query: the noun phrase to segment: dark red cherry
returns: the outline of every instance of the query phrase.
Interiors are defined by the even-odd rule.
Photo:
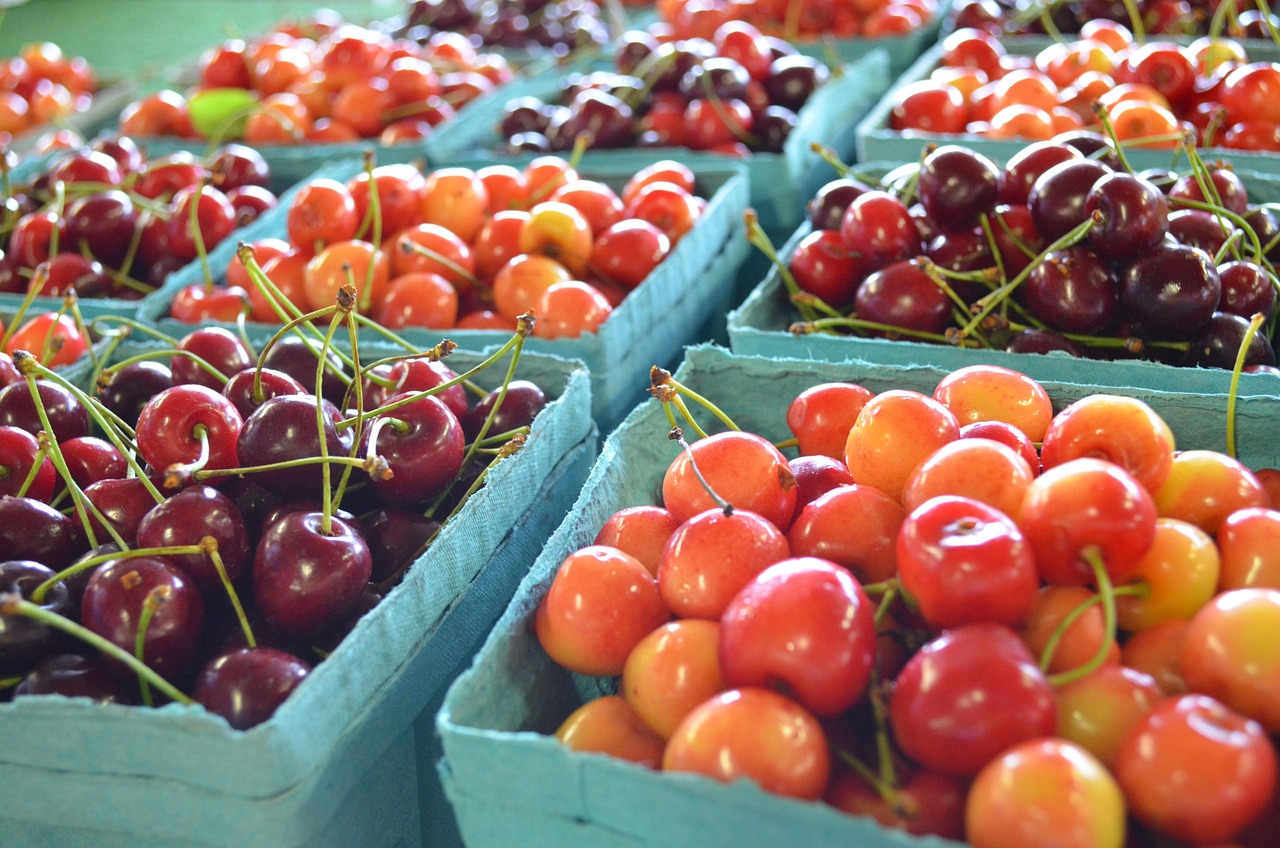
[[[139,452],[152,468],[164,473],[173,465],[195,463],[202,453],[202,433],[207,441],[208,457],[204,467],[209,470],[234,468],[240,465],[237,454],[237,443],[244,421],[230,401],[210,388],[198,385],[182,384],[164,390],[149,401],[140,412],[136,429],[136,439]]]
[[[1222,292],[1219,309],[1248,319],[1258,312],[1270,318],[1276,306],[1276,287],[1271,273],[1256,263],[1238,259],[1219,265],[1217,269],[1222,286]]]
[[[1248,210],[1248,201],[1247,190],[1241,178],[1232,170],[1222,167],[1211,167],[1209,171],[1211,191],[1218,196],[1207,198],[1200,182],[1194,175],[1183,176],[1172,186],[1169,192],[1170,204],[1177,209],[1181,200],[1189,200],[1201,203],[1212,203],[1238,215],[1244,215]]]
[[[842,219],[840,233],[849,249],[862,257],[870,268],[880,268],[897,261],[911,258],[922,252],[921,236],[909,211],[899,198],[886,192],[877,190],[864,193],[853,200]]]
[[[0,495],[0,548],[9,558],[36,561],[55,571],[62,570],[87,547],[82,529],[75,518],[66,515],[45,503],[33,499]]]
[[[1080,347],[1069,339],[1055,331],[1031,328],[1018,333],[1009,342],[1005,350],[1016,353],[1045,354],[1056,351],[1060,351],[1075,357],[1084,357],[1084,352]]]
[[[1022,292],[1032,313],[1054,329],[1070,333],[1101,335],[1111,330],[1118,321],[1120,302],[1117,282],[1109,267],[1087,248],[1077,246],[1048,254],[1043,262],[1031,270],[1022,287]]]
[[[1136,332],[1147,338],[1164,339],[1186,338],[1201,331],[1218,308],[1221,292],[1221,282],[1211,257],[1203,251],[1192,247],[1161,244],[1136,260],[1125,269],[1121,277],[1121,301],[1124,313]]]
[[[134,477],[99,480],[85,488],[84,495],[94,505],[127,546],[135,546],[139,525],[147,513],[156,505],[156,501],[141,479]],[[106,530],[96,515],[91,515],[90,522],[99,543],[113,539]]]
[[[544,391],[537,385],[527,380],[511,380],[498,406],[500,391],[495,389],[486,394],[468,413],[462,422],[467,440],[473,440],[492,410],[497,408],[487,434],[496,435],[530,425],[538,413],[546,406],[548,399]]]
[[[776,59],[771,63],[769,76],[763,81],[771,103],[798,112],[817,88],[828,80],[831,73],[824,63],[811,57],[797,54]]]
[[[132,200],[124,191],[112,190],[82,196],[69,203],[64,216],[66,241],[59,248],[76,252],[87,250],[95,258],[107,265],[118,266],[128,251],[138,220],[138,215]]]
[[[820,298],[829,305],[840,308],[852,302],[866,270],[860,260],[845,244],[837,230],[817,230],[806,235],[794,249],[789,265],[790,270],[801,290]]]
[[[61,631],[35,619],[19,614],[0,614],[0,676],[12,676],[24,674],[43,658],[57,651],[67,641]],[[27,560],[8,560],[0,563],[0,594],[15,594],[30,602],[34,590],[55,575],[54,571],[39,562]],[[67,587],[61,583],[53,583],[39,604],[44,610],[66,616],[69,604]]]
[[[265,401],[244,423],[239,435],[238,456],[245,467],[273,465],[283,462],[320,456],[320,439],[316,411],[317,399],[311,395],[281,395]],[[323,482],[323,472],[320,462],[293,467],[277,468],[253,473],[253,480],[269,490],[286,497],[306,497],[319,499]],[[323,406],[326,448],[330,456],[346,455],[350,444],[351,429],[344,430],[341,438],[334,425],[343,418],[337,408],[327,401],[319,401]],[[335,466],[330,479],[336,479],[341,470]]]
[[[1094,184],[1102,177],[1113,171],[1101,162],[1090,159],[1065,161],[1048,169],[1033,183],[1028,196],[1028,207],[1036,227],[1045,239],[1051,242],[1058,239],[1085,221],[1089,214],[1086,208],[1086,200]]]
[[[111,295],[116,289],[115,283],[106,273],[101,263],[78,253],[63,252],[53,256],[41,263],[38,270],[43,270],[47,275],[45,286],[41,291],[41,295],[60,296],[74,290],[79,297],[105,297]]]
[[[138,701],[136,687],[113,672],[102,657],[63,653],[47,657],[30,670],[14,690],[14,697],[54,695],[72,698],[87,698],[100,704],[134,704]]]
[[[270,179],[270,169],[266,159],[257,149],[243,144],[231,143],[222,146],[214,155],[208,165],[212,185],[225,193],[246,186],[267,187]]]
[[[951,321],[952,302],[916,261],[908,260],[891,264],[869,275],[858,288],[855,301],[855,310],[858,317],[865,320],[926,333],[942,333]]]
[[[814,454],[800,456],[789,461],[789,466],[796,479],[797,487],[797,495],[796,512],[815,499],[837,487],[855,483],[854,479],[843,462],[828,456]]]
[[[220,655],[208,663],[198,675],[194,692],[195,699],[209,711],[222,717],[236,730],[246,730],[270,719],[278,708],[310,672],[311,667],[296,656],[268,647],[239,648]]]
[[[232,205],[235,216],[235,225],[237,229],[247,226],[278,205],[278,198],[267,189],[253,185],[246,185],[227,191],[227,199]]]
[[[338,517],[331,518],[329,532],[324,532],[320,512],[298,512],[284,516],[266,528],[255,552],[253,567],[254,595],[257,607],[270,624],[286,635],[305,637],[320,633],[343,619],[359,600],[371,573],[372,559],[368,546],[356,530]]]
[[[114,135],[96,137],[90,144],[91,148],[106,154],[115,160],[121,171],[126,176],[139,171],[145,160],[141,150],[133,139],[127,136]]]
[[[456,378],[457,374],[444,362],[423,357],[417,357],[396,362],[387,370],[387,377],[395,382],[393,388],[387,390],[387,395],[423,391],[429,390]],[[467,414],[469,407],[465,388],[459,383],[435,394],[460,420]]]
[[[1090,130],[1077,130],[1057,135],[1051,140],[1057,143],[1065,144],[1078,150],[1087,158],[1102,163],[1112,170],[1117,170],[1122,167],[1114,146],[1106,136]]]
[[[164,678],[178,678],[190,668],[198,650],[204,615],[201,595],[189,577],[163,559],[154,557],[135,557],[103,563],[93,574],[84,593],[81,612],[83,625],[129,652],[134,654],[146,598],[155,591],[158,599],[143,638],[142,660]]]
[[[1047,246],[1045,240],[1036,227],[1029,208],[1025,205],[998,205],[993,213],[991,220],[991,229],[1007,278],[1011,280],[1024,270]]]
[[[248,350],[238,336],[225,328],[217,327],[203,327],[189,333],[179,341],[178,350],[185,352],[173,356],[169,363],[176,383],[186,383],[205,386],[221,392],[226,378],[249,367],[253,362]],[[206,370],[193,356],[206,363],[222,375],[222,379]]]
[[[372,556],[371,582],[380,583],[400,571],[412,561],[439,529],[441,524],[418,511],[385,505],[377,510],[363,522],[366,540]]]
[[[174,385],[173,374],[166,364],[153,360],[139,360],[111,373],[110,381],[99,387],[98,396],[104,406],[131,426],[135,426],[139,414],[148,401],[157,394]]]
[[[1186,246],[1199,248],[1212,256],[1216,255],[1226,242],[1230,232],[1236,230],[1232,224],[1206,210],[1190,209],[1177,209],[1169,214],[1169,233],[1178,242]]]
[[[958,145],[943,145],[930,152],[921,164],[917,186],[921,202],[928,213],[945,231],[966,230],[978,225],[980,216],[990,212],[994,208],[1000,189],[1000,169],[994,162],[982,154]]]
[[[839,230],[845,212],[856,197],[873,189],[869,185],[851,178],[841,178],[827,182],[807,204],[808,219],[813,230]]]
[[[124,456],[113,444],[99,437],[88,436],[67,440],[60,444],[63,459],[74,481],[82,488],[103,480],[123,478],[127,472],[128,465]]]
[[[59,442],[89,434],[91,421],[88,411],[68,389],[57,383],[37,378],[35,385],[51,427],[53,437]],[[22,382],[9,385],[0,390],[0,426],[14,426],[37,435],[43,428],[35,403],[26,383]]]
[[[307,341],[294,335],[287,335],[279,340],[261,356],[261,367],[277,369],[287,374],[309,389],[314,391],[319,360],[318,353],[319,344],[315,342],[315,348]],[[344,367],[340,358],[331,349],[326,356],[326,369],[323,381],[322,393],[325,398],[336,404],[342,402],[348,386],[339,375],[344,373]]]
[[[138,547],[163,547],[200,544],[205,537],[213,537],[228,578],[234,583],[249,570],[252,548],[245,522],[234,502],[225,493],[208,486],[194,485],[150,509],[137,528]],[[207,599],[211,600],[228,597],[212,559],[204,554],[171,555],[167,558],[191,577]]]
[[[1038,177],[1051,167],[1066,161],[1083,159],[1084,155],[1075,147],[1055,141],[1039,141],[1028,145],[1010,157],[1000,178],[1000,203],[1025,205],[1032,185]]]
[[[1197,366],[1230,369],[1234,368],[1250,322],[1246,318],[1226,312],[1215,312],[1205,326],[1191,340],[1191,346],[1187,353],[1186,363]],[[1263,333],[1255,333],[1248,346],[1244,362],[1245,366],[1276,366],[1275,352]]]
[[[1152,184],[1126,172],[1114,172],[1100,177],[1086,196],[1085,212],[1096,216],[1096,222],[1089,234],[1088,241],[1098,255],[1110,261],[1128,261],[1159,243],[1168,230],[1168,204],[1164,195]]]
[[[363,453],[375,453],[388,462],[391,472],[390,478],[374,477],[372,483],[382,499],[388,504],[408,504],[423,503],[444,491],[457,475],[462,465],[465,447],[465,440],[459,420],[442,401],[432,396],[423,396],[374,419],[365,429],[361,449]],[[398,400],[396,396],[389,399],[389,404]]]
[[[269,398],[287,394],[308,394],[309,390],[291,376],[275,369],[248,367],[235,373],[222,388],[222,394],[231,401],[243,418],[247,418]]]
[[[23,429],[10,426],[0,426],[0,495],[16,496],[23,487],[34,465],[39,446],[36,436]],[[53,496],[57,473],[49,456],[44,456],[33,481],[26,491],[25,496],[48,503]]]

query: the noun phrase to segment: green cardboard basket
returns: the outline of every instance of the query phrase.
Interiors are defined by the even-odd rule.
[[[94,704],[81,698],[22,698],[0,705],[0,734],[7,740],[0,753],[0,845],[91,845],[97,848],[244,846],[430,846],[433,830],[449,831],[438,783],[419,775],[417,743],[433,744],[414,731],[424,709],[432,716],[443,692],[479,640],[478,632],[504,608],[517,581],[576,495],[598,442],[590,418],[590,383],[580,362],[525,353],[517,375],[540,383],[552,400],[536,419],[524,448],[492,469],[487,481],[387,597],[369,613],[266,722],[242,733],[200,708],[171,704],[158,709]],[[496,386],[506,369],[500,366],[480,374],[480,385]],[[479,362],[479,355],[456,352],[449,360],[459,368]],[[371,344],[367,355],[388,355],[389,349]],[[419,809],[431,809],[437,818],[422,822]],[[119,351],[124,356],[145,349],[136,343]]]
[[[591,542],[607,517],[620,508],[653,502],[663,474],[680,449],[667,436],[670,425],[659,403],[651,400],[635,409],[603,445],[599,459],[573,509],[548,542],[471,668],[451,686],[437,720],[445,751],[440,770],[468,848],[684,848],[774,848],[785,845],[885,848],[958,848],[959,843],[883,829],[868,818],[852,817],[826,805],[772,796],[746,780],[727,784],[688,774],[665,774],[606,756],[573,752],[549,735],[583,700],[583,691],[607,691],[611,683],[571,675],[546,656],[533,632],[533,615],[564,556]],[[827,381],[854,381],[875,392],[899,388],[931,392],[948,370],[853,361],[833,363],[733,355],[717,347],[692,347],[676,378],[721,406],[739,425],[773,440],[790,437],[784,418],[788,401],[808,386]],[[1224,449],[1225,396],[1095,386],[1080,382],[1045,382],[1056,409],[1100,390],[1143,398],[1170,424],[1181,448]],[[1280,443],[1274,438],[1280,407],[1273,399],[1247,398],[1236,409],[1241,460],[1253,468],[1280,464]]]

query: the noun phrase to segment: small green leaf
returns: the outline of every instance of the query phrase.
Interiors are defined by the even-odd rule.
[[[243,138],[246,120],[258,102],[258,97],[254,92],[237,88],[213,88],[199,91],[188,98],[188,109],[193,129],[201,136],[219,141]]]

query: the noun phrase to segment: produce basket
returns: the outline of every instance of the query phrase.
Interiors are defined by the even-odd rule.
[[[745,780],[726,785],[696,776],[656,772],[603,755],[574,753],[549,735],[585,698],[603,689],[595,678],[576,678],[549,659],[533,632],[533,615],[564,556],[591,542],[607,517],[620,508],[650,503],[666,469],[680,449],[667,436],[670,424],[658,401],[639,406],[607,440],[577,503],[547,544],[471,668],[451,686],[437,721],[445,748],[440,770],[468,848],[521,844],[538,848],[685,848],[772,848],[778,845],[855,845],[867,848],[939,848],[956,843],[934,838],[913,838],[819,804],[772,796]],[[807,387],[823,381],[853,381],[875,392],[898,388],[930,392],[948,371],[928,366],[892,366],[864,361],[829,363],[733,355],[718,347],[692,347],[675,378],[715,402],[742,427],[776,440],[790,436],[785,420],[787,401]],[[1226,397],[1063,382],[1044,382],[1056,409],[1098,390],[1137,397],[1149,403],[1172,427],[1180,446],[1223,450]],[[1235,409],[1241,459],[1252,468],[1277,464],[1280,454],[1274,435],[1277,410],[1272,400],[1249,397]]]
[[[914,31],[901,35],[895,35],[876,38],[829,38],[796,41],[795,45],[801,53],[822,59],[832,55],[847,63],[855,62],[875,50],[883,50],[889,57],[889,73],[894,77],[901,74],[937,41],[943,23],[950,14],[951,0],[942,0],[932,19]]]
[[[103,705],[57,696],[22,698],[0,705],[0,724],[7,742],[0,756],[0,790],[6,799],[0,822],[5,844],[220,846],[419,846],[435,825],[419,821],[420,796],[440,792],[417,780],[414,723],[420,713],[439,698],[482,628],[504,608],[520,572],[574,499],[597,444],[590,418],[590,384],[580,362],[526,353],[518,375],[537,381],[553,401],[540,413],[522,450],[494,467],[487,481],[408,572],[403,582],[365,616],[268,721],[241,733],[199,707],[170,705],[156,709]],[[480,356],[455,352],[449,363],[462,367],[478,363]],[[486,387],[496,385],[504,369],[488,369],[478,381]],[[141,349],[132,345],[120,351],[121,357]]]
[[[747,163],[751,192],[751,205],[757,209],[763,226],[771,232],[785,232],[797,225],[803,213],[803,204],[834,172],[810,154],[810,143],[818,142],[831,147],[847,159],[852,153],[857,123],[891,84],[888,57],[883,51],[874,50],[856,61],[843,66],[842,72],[817,89],[798,113],[799,121],[789,136],[781,154],[754,153]],[[450,133],[429,137],[425,143],[429,161],[441,163],[480,156],[498,156],[503,141],[496,131],[507,101],[528,95],[545,101],[554,98],[561,89],[559,76],[545,76],[514,82],[503,90],[486,95],[457,117]],[[634,171],[658,159],[674,158],[697,170],[726,163],[724,155],[678,148],[651,148],[647,149],[589,151],[583,159],[583,171],[608,163]],[[611,67],[608,63],[599,63],[593,70]]]
[[[734,303],[736,272],[747,251],[740,220],[748,198],[747,178],[740,163],[719,159],[694,166],[699,192],[709,199],[705,210],[694,227],[645,281],[625,297],[596,333],[573,339],[527,339],[526,349],[584,360],[591,374],[593,412],[603,432],[609,430],[643,394],[648,367],[655,362],[674,362],[682,345],[702,340],[718,320],[723,327],[723,316]],[[175,291],[199,279],[197,268],[186,268],[144,301],[139,316],[178,336],[192,328],[165,317]],[[578,173],[620,188],[638,167],[633,162],[613,159],[583,163]],[[464,349],[475,350],[504,342],[510,335],[496,331],[452,330],[443,333]],[[284,205],[278,210],[264,216],[245,233],[246,239],[285,235]],[[442,333],[406,327],[400,334],[414,343],[434,344]],[[212,259],[215,278],[220,278],[230,260],[233,247]],[[263,324],[251,324],[250,335],[256,341],[264,341],[277,328]],[[483,163],[467,160],[458,164],[478,169]],[[345,175],[355,173],[354,165]]]
[[[836,361],[858,359],[899,366],[928,365],[951,369],[980,362],[1001,365],[1021,371],[1039,380],[1083,381],[1120,386],[1130,385],[1170,391],[1226,393],[1232,372],[1221,368],[1177,367],[1146,360],[1127,359],[1084,359],[1056,351],[1042,355],[970,348],[905,340],[833,335],[824,333],[794,334],[787,329],[800,318],[788,301],[785,287],[776,267],[771,267],[765,277],[727,318],[730,346],[736,354]],[[1235,169],[1245,182],[1252,203],[1270,203],[1280,200],[1280,182],[1270,175]],[[1240,374],[1241,394],[1280,394],[1280,379],[1270,374]],[[811,225],[805,221],[779,250],[781,258],[787,262],[802,239],[811,232]],[[866,163],[868,174],[888,170],[884,163]],[[920,152],[917,148],[907,161],[916,161]]]
[[[894,94],[892,90],[878,102],[860,123],[856,131],[856,160],[915,161],[924,143],[961,143],[984,154],[1002,164],[1027,145],[1027,140],[991,139],[968,133],[955,135],[897,131],[889,128]],[[1210,147],[1199,151],[1206,161],[1224,157],[1234,160],[1242,167],[1265,173],[1276,173],[1280,166],[1275,154]],[[1133,169],[1185,167],[1187,159],[1175,150],[1126,146],[1125,154]],[[921,56],[895,81],[895,90],[914,82],[926,79],[940,63],[944,46],[939,42]],[[1045,36],[1006,36],[1001,41],[1009,55],[1032,56],[1055,42]],[[1246,41],[1250,61],[1273,61],[1280,57],[1280,49],[1266,41]]]

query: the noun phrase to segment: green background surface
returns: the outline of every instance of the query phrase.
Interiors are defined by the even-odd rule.
[[[102,80],[142,76],[153,88],[166,72],[193,63],[203,50],[229,37],[253,36],[286,18],[308,17],[317,9],[328,8],[359,24],[403,14],[409,0],[333,0],[316,3],[275,0],[31,0],[5,10],[0,25],[0,56],[13,56],[24,44],[35,41],[54,41],[66,54],[85,56]]]

